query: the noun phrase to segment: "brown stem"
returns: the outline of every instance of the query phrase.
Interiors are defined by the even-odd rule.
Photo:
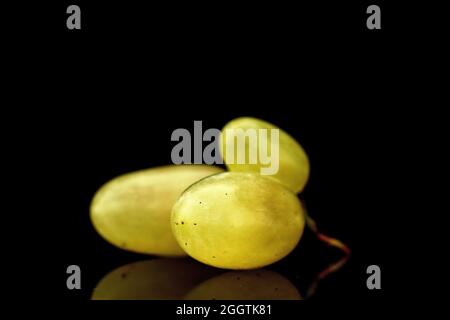
[[[345,254],[342,258],[326,267],[323,271],[318,274],[312,283],[309,287],[307,291],[306,298],[310,297],[316,292],[318,284],[320,281],[329,275],[339,270],[347,261],[350,255],[351,251],[349,247],[339,240],[325,235],[318,230],[316,222],[306,214],[306,223],[309,228],[315,233],[319,240],[330,246],[334,247],[342,251]]]
[[[318,230],[316,222],[310,217],[306,213],[306,223],[309,228],[315,233],[319,240],[323,241],[325,243],[330,246],[336,247],[342,251],[347,255],[349,255],[351,251],[349,247],[339,240],[328,236],[322,233]]]

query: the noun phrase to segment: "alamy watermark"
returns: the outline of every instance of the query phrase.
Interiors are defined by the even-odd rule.
[[[260,175],[273,175],[277,173],[279,169],[279,129],[225,129],[222,137],[227,143],[220,145],[221,133],[219,129],[212,128],[208,129],[203,133],[202,121],[194,121],[194,131],[193,138],[189,130],[181,128],[174,130],[171,136],[171,140],[180,142],[174,146],[171,153],[171,159],[174,164],[223,164],[223,160],[222,155],[225,155],[225,162],[228,164],[260,164]],[[203,142],[210,142],[203,149]],[[223,146],[226,150],[220,150]]]
[[[81,11],[80,6],[76,5],[69,5],[66,10],[66,14],[68,14],[66,22],[66,27],[70,30],[81,30]],[[366,12],[369,16],[367,17],[366,24],[367,29],[372,30],[377,30],[381,29],[381,8],[377,5],[371,5],[367,7]]]
[[[77,265],[71,265],[67,267],[66,272],[69,276],[68,276],[66,281],[66,285],[69,290],[73,290],[75,289],[80,290],[81,288],[81,270],[79,266]]]
[[[372,265],[368,266],[366,271],[370,276],[367,278],[366,285],[369,290],[375,290],[373,289],[380,290],[381,288],[381,270],[379,266],[377,265]]]

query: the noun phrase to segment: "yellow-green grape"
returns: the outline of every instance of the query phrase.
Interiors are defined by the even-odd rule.
[[[276,300],[301,300],[302,297],[297,289],[288,279],[277,273],[265,270],[249,270],[247,271],[235,271],[222,274],[207,280],[203,282],[190,291],[184,298],[186,300]]]
[[[100,235],[112,244],[120,248],[134,252],[164,256],[181,256],[186,255],[177,243],[172,234],[170,223],[170,215],[173,205],[185,189],[200,179],[224,171],[218,167],[203,165],[171,165],[134,172],[120,176],[110,181],[100,188],[94,197],[91,204],[90,215],[93,225]]]
[[[302,206],[296,195],[276,181],[256,174],[246,173],[226,172],[203,179],[186,190],[175,204],[172,211],[172,227],[176,240],[190,256],[199,261],[212,266],[230,269],[253,269],[268,265],[281,259],[291,252],[297,244],[304,230],[305,218]]]
[[[197,285],[210,278],[218,274],[217,269],[210,268],[195,261],[190,259],[156,259],[144,261],[136,262],[117,268],[103,277],[94,290],[91,299],[96,300],[175,300],[180,299]]]
[[[221,150],[224,161],[229,170],[235,172],[251,172],[261,174],[261,168],[266,168],[270,165],[261,163],[261,158],[259,154],[261,147],[258,136],[258,143],[251,144],[249,138],[245,138],[245,163],[241,164],[237,163],[238,139],[227,139],[227,130],[243,129],[245,133],[249,129],[267,129],[267,144],[268,150],[273,151],[270,147],[272,142],[277,143],[271,139],[271,129],[279,129],[279,141],[278,146],[279,150],[279,154],[278,172],[269,176],[277,180],[292,191],[297,193],[303,190],[308,180],[310,171],[309,161],[306,153],[300,144],[288,134],[279,128],[272,124],[255,118],[247,117],[241,117],[233,120],[226,124],[222,131],[220,140],[221,142]],[[258,155],[256,163],[252,164],[249,157],[250,152],[254,152]],[[227,159],[227,145],[234,151],[234,157],[230,157],[229,162]],[[267,156],[270,158],[270,153],[266,152]]]

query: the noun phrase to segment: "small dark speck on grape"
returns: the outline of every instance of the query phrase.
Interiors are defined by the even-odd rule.
[[[178,222],[175,222],[176,225],[178,225]]]
[[[182,222],[181,220],[181,224],[184,224],[183,220]]]
[[[199,203],[200,204],[202,204],[201,200]]]
[[[121,276],[121,278],[124,278],[122,279],[126,278],[127,274],[126,273],[122,273]]]
[[[185,242],[185,246],[187,246],[187,242]]]
[[[214,256],[212,256],[212,258],[217,258]]]
[[[197,225],[197,223],[194,223],[194,225]]]
[[[225,195],[228,195],[226,192]]]
[[[278,288],[274,288],[275,291],[278,291]]]

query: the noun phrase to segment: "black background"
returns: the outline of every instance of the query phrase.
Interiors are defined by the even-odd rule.
[[[35,99],[43,102],[43,106],[30,111],[26,126],[32,129],[30,154],[36,155],[34,162],[39,168],[36,192],[38,204],[44,206],[42,239],[49,250],[45,265],[50,274],[46,279],[52,297],[68,301],[88,300],[96,283],[106,274],[121,265],[149,258],[116,249],[100,238],[89,222],[89,204],[94,193],[103,183],[122,173],[170,163],[171,132],[180,127],[192,130],[194,120],[202,120],[204,128],[220,128],[228,121],[239,116],[253,116],[272,122],[291,134],[302,144],[310,157],[312,169],[311,178],[302,196],[310,213],[324,232],[347,243],[352,249],[351,259],[342,269],[322,282],[313,299],[378,301],[389,294],[392,266],[390,260],[392,228],[385,218],[399,212],[397,181],[403,162],[398,159],[403,147],[403,124],[409,116],[401,102],[402,92],[398,82],[409,66],[404,57],[403,45],[413,30],[397,19],[403,14],[399,8],[377,1],[382,9],[382,30],[367,30],[365,24],[367,3],[348,4],[320,2],[296,5],[252,4],[187,4],[147,5],[124,2],[101,2],[73,1],[82,9],[82,30],[67,30],[65,8],[73,2],[45,5],[47,17],[33,39],[33,53],[27,63],[32,71],[25,80],[40,89],[33,93]],[[306,233],[298,248],[286,259],[268,268],[284,275],[302,290],[324,266],[340,257],[339,252],[320,243],[310,233]],[[71,264],[79,264],[83,272],[82,291],[67,291],[65,268]],[[369,291],[366,287],[366,267],[372,264],[380,265],[382,273],[382,291]]]

